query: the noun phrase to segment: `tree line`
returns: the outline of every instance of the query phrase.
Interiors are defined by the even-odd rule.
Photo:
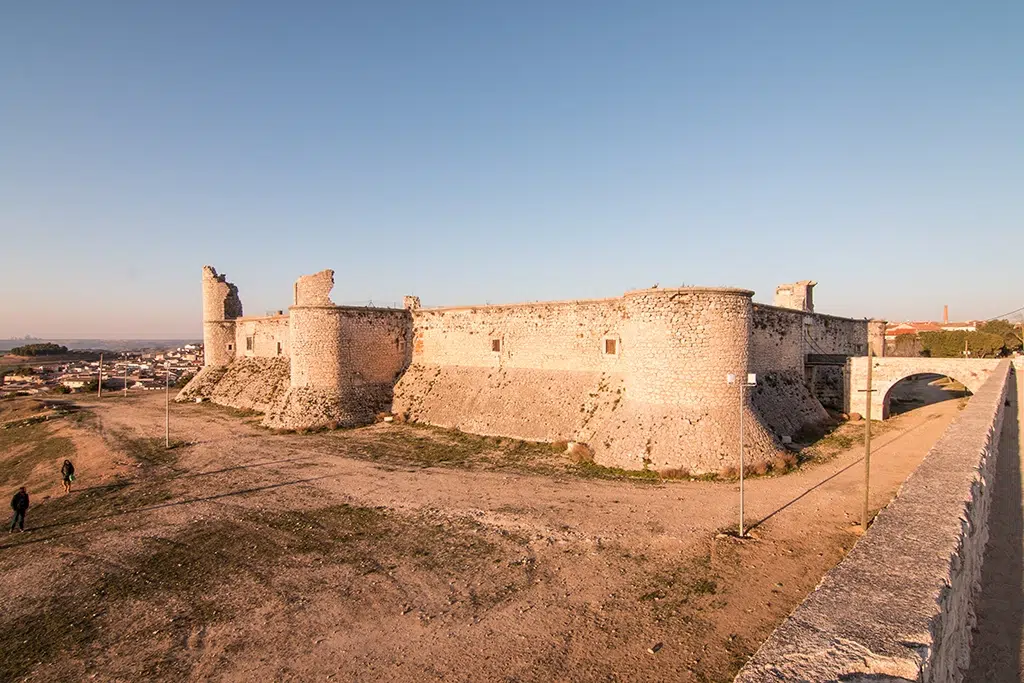
[[[1021,327],[1006,320],[992,320],[979,325],[976,331],[949,331],[921,332],[915,335],[902,335],[897,337],[891,349],[893,356],[953,357],[992,358],[1008,356],[1021,351],[1024,346]]]
[[[51,343],[34,343],[13,348],[9,351],[12,355],[23,356],[31,356],[62,355],[68,353],[68,347]]]

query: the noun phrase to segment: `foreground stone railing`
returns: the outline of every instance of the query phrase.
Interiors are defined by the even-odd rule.
[[[1003,361],[968,403],[886,508],[879,513],[869,531],[752,657],[734,680],[741,683],[772,681],[960,681],[969,663],[971,630],[975,623],[974,604],[988,532],[988,516],[1011,363]]]

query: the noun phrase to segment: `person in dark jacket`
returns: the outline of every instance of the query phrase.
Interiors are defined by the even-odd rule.
[[[29,496],[25,487],[21,487],[11,500],[11,507],[14,512],[14,515],[9,532],[13,533],[16,525],[22,533],[24,531],[25,515],[29,506]]]
[[[66,459],[62,465],[61,472],[63,483],[63,487],[66,493],[70,492],[72,483],[74,479],[75,468],[70,460]]]

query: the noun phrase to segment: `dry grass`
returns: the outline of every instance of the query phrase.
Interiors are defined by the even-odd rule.
[[[664,479],[675,479],[682,480],[691,478],[691,471],[687,468],[680,467],[676,468],[670,468],[659,471],[659,476]]]
[[[571,463],[578,465],[586,463],[589,464],[594,464],[594,456],[593,452],[586,444],[574,442],[568,446],[566,453]]]

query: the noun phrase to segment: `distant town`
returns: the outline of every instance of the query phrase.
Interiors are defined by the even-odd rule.
[[[168,386],[175,389],[183,386],[203,365],[203,347],[201,343],[186,343],[176,347],[129,350],[69,349],[65,346],[49,343],[40,344],[31,342],[0,352],[0,397],[15,395],[32,395],[42,393],[80,393],[106,391],[136,391],[163,390]]]

